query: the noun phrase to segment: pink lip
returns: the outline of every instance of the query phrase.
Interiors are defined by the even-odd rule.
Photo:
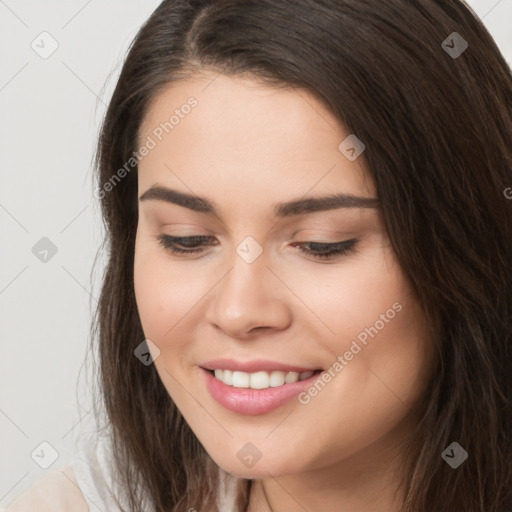
[[[215,378],[213,374],[205,368],[200,368],[205,376],[206,385],[211,395],[220,405],[233,412],[248,415],[257,415],[266,413],[276,409],[306,389],[313,384],[320,374],[317,372],[309,378],[301,381],[272,388],[258,390],[249,388],[238,388],[227,385]]]
[[[241,371],[249,373],[253,373],[259,371],[272,371],[295,372],[314,371],[319,369],[318,367],[314,368],[308,367],[301,367],[268,360],[255,360],[243,362],[230,359],[216,359],[205,362],[201,365],[202,367],[210,370],[221,369],[226,369],[234,371]]]

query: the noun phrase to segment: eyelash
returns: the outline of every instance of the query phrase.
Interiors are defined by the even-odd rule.
[[[358,239],[353,239],[334,243],[312,242],[297,242],[291,245],[298,246],[300,251],[309,255],[316,259],[323,260],[331,259],[345,255],[353,251]],[[211,237],[205,236],[174,237],[166,234],[161,234],[156,237],[159,241],[160,245],[173,253],[183,255],[195,253],[201,253],[205,250],[198,249],[197,245],[201,245]],[[182,245],[183,240],[186,243],[197,243],[196,248],[178,248],[178,245]],[[303,245],[308,245],[312,247],[328,249],[324,252],[316,252],[313,250],[304,249]]]

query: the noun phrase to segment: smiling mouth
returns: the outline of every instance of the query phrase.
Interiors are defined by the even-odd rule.
[[[224,369],[214,369],[216,370],[205,369],[219,381],[229,386],[236,388],[265,389],[284,386],[308,379],[323,371],[322,369],[299,372],[269,371],[259,371],[250,373],[241,371],[235,371]]]

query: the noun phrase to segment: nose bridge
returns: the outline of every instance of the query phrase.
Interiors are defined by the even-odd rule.
[[[214,299],[210,306],[209,321],[231,335],[240,337],[256,327],[281,327],[288,321],[287,309],[276,293],[279,282],[267,267],[268,261],[267,255],[262,246],[252,237],[245,237],[236,247],[231,259],[229,260],[230,268],[228,272],[220,281],[214,292]]]
[[[268,273],[266,252],[264,255],[263,247],[252,237],[248,237],[239,243],[230,259],[230,271],[220,283],[218,301],[224,302],[233,311],[237,308],[241,309],[248,302],[255,304],[259,301],[258,297],[266,294],[265,285],[268,278],[264,275]]]

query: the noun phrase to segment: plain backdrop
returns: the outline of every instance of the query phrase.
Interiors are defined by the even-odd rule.
[[[104,233],[98,203],[92,193],[92,154],[100,123],[117,78],[127,48],[139,28],[160,2],[156,0],[92,0],[42,1],[0,0],[0,238],[0,505],[5,505],[44,473],[66,465],[73,455],[73,443],[81,429],[90,422],[90,397],[85,367],[80,372],[88,344],[91,312],[99,296],[99,280],[105,262],[100,253],[96,275],[91,275],[93,261]],[[471,0],[470,4],[496,40],[508,62],[512,63],[512,0]]]

